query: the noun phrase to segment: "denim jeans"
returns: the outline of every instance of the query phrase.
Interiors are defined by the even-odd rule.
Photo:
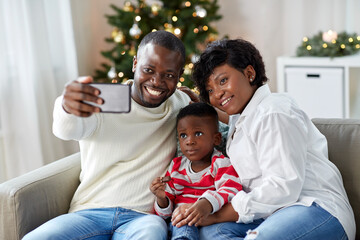
[[[179,228],[175,226],[172,225],[170,221],[169,226],[169,235],[171,236],[171,240],[199,240],[199,232],[198,227],[185,225]]]
[[[164,220],[160,217],[156,215],[149,215],[126,209],[120,208],[104,208],[102,209],[90,209],[62,215],[55,218],[45,223],[36,229],[26,235],[23,239],[26,240],[51,239],[77,240],[84,239],[100,240],[106,239],[123,240],[128,239],[134,240],[138,239],[147,240],[167,240],[167,226]]]
[[[320,239],[333,240],[348,240],[347,236],[343,228],[338,219],[333,216],[314,202],[310,207],[298,205],[285,208],[277,211],[265,220],[257,220],[250,224],[237,223],[231,222],[216,224],[200,229],[200,240],[210,239],[214,240],[219,239],[241,239],[250,240],[254,239],[259,240],[309,240]]]

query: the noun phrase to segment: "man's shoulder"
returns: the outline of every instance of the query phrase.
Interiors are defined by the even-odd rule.
[[[168,99],[171,102],[175,104],[180,104],[185,106],[188,105],[191,99],[190,98],[187,94],[177,89],[176,89],[172,96]]]

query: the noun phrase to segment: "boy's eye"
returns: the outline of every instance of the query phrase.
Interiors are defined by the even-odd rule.
[[[182,138],[186,138],[188,136],[186,134],[182,133],[178,135],[180,136],[178,137]]]
[[[197,132],[196,131],[195,136],[199,137],[197,136],[202,136],[204,134],[201,132]]]

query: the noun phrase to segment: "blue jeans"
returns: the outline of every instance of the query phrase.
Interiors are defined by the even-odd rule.
[[[169,236],[171,233],[171,240],[199,240],[199,232],[198,227],[185,225],[179,228],[175,226],[174,227],[170,221],[169,226]]]
[[[348,240],[347,236],[343,228],[338,219],[333,216],[314,202],[310,207],[302,206],[298,205],[285,208],[278,211],[273,214],[265,220],[257,220],[250,224],[246,224],[230,222],[216,224],[200,229],[200,239],[204,240],[207,239],[239,239],[249,240],[253,239],[260,240],[313,240],[315,239],[320,240],[324,239],[329,240]],[[246,233],[250,230],[248,234]]]
[[[103,240],[107,239],[122,240],[129,239],[133,240],[140,239],[167,240],[167,226],[164,220],[160,217],[156,215],[149,215],[126,209],[120,208],[104,208],[102,209],[90,209],[62,215],[50,220],[26,235],[23,239],[26,240],[51,239],[78,240],[82,239]]]

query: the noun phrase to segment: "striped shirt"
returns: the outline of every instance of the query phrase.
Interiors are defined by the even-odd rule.
[[[167,208],[160,208],[155,201],[155,210],[158,215],[164,218],[171,216],[174,207],[187,203],[195,203],[198,199],[205,198],[211,203],[213,209],[212,213],[216,212],[225,204],[231,201],[231,200],[242,188],[241,184],[239,183],[238,176],[231,164],[229,159],[227,158],[214,148],[211,165],[205,169],[199,172],[194,172],[191,168],[191,161],[184,156],[175,158],[172,161],[166,174],[166,176],[170,176],[171,180],[167,182],[165,191],[170,203]]]

